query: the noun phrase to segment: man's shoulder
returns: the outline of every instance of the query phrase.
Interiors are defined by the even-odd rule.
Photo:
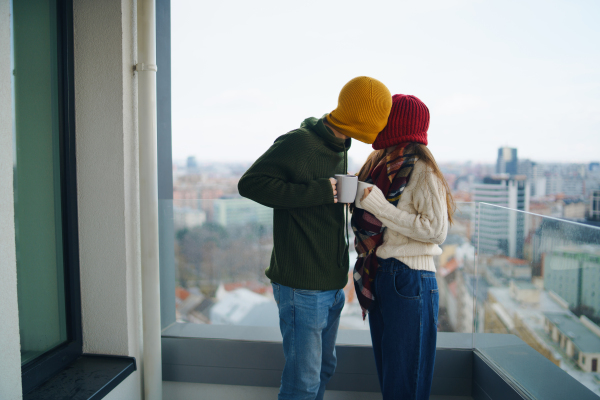
[[[318,144],[319,140],[318,136],[316,135],[307,128],[303,127],[300,127],[280,136],[276,139],[275,139],[274,143],[283,143],[295,145],[300,146],[309,146],[314,143],[314,144]]]

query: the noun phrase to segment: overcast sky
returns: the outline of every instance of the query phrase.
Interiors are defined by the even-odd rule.
[[[518,147],[519,157],[544,162],[587,162],[600,159],[600,0],[513,0],[491,1],[478,0],[308,1],[226,1],[172,0],[172,83],[173,155],[177,161],[193,154],[200,161],[252,161],[262,154],[277,137],[297,127],[306,117],[323,115],[336,108],[339,91],[348,80],[360,75],[372,76],[382,81],[393,93],[414,94],[430,108],[429,146],[438,161],[458,161],[495,162],[498,146]],[[354,141],[349,156],[361,163],[371,150],[369,145]]]

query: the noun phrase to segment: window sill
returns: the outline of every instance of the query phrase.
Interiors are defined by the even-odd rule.
[[[136,363],[134,358],[130,357],[99,355],[82,355],[62,371],[35,389],[23,396],[23,400],[46,400],[66,398],[74,400],[98,400],[104,398],[108,393],[122,382],[136,369]]]

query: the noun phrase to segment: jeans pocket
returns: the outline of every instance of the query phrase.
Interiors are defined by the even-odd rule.
[[[343,289],[339,289],[336,293],[334,302],[332,306],[334,306],[339,303],[345,303],[345,293]]]
[[[434,325],[436,325],[436,327],[438,322],[439,306],[439,293],[438,289],[433,289],[435,290],[431,290],[432,308],[432,312]]]
[[[278,284],[274,283],[272,283],[274,299],[278,306],[280,302],[280,288]]]
[[[405,299],[414,300],[420,299],[421,295],[421,281],[419,271],[406,269],[395,270],[393,276],[394,290],[398,296]]]

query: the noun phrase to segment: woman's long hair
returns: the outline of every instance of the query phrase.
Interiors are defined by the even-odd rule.
[[[444,187],[446,192],[446,199],[448,214],[449,225],[453,223],[453,215],[455,211],[456,205],[449,186],[434,158],[427,146],[419,143],[413,143],[407,147],[407,153],[413,153],[430,168],[437,177]],[[358,173],[358,180],[364,182],[369,176],[372,171],[386,155],[386,149],[380,149],[372,152]]]

